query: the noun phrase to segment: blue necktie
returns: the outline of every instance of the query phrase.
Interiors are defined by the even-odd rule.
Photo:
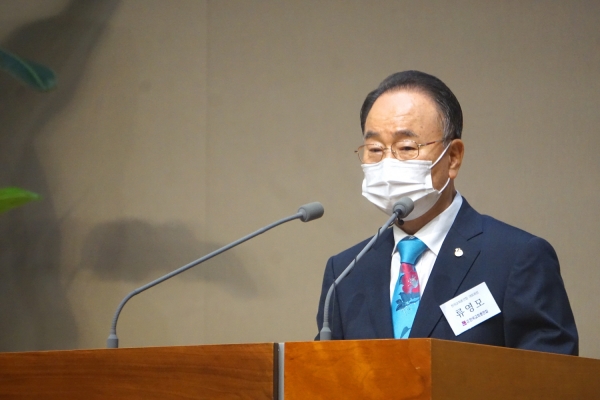
[[[398,280],[395,286],[392,303],[392,315],[395,338],[408,338],[420,301],[420,289],[418,277],[415,268],[416,261],[428,247],[419,239],[415,237],[407,237],[399,242],[397,246],[401,262]]]

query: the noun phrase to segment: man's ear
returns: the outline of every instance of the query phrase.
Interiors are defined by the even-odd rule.
[[[464,153],[464,144],[461,139],[456,139],[451,142],[448,152],[450,158],[449,167],[449,179],[455,179],[458,175],[459,170],[462,164]]]

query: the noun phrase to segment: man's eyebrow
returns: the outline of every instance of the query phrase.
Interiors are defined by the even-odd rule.
[[[409,129],[402,129],[393,133],[394,138],[401,137],[411,137],[415,138],[420,136],[413,131]],[[364,136],[364,140],[374,137],[380,137],[380,134],[376,132],[372,131],[367,131]]]
[[[378,137],[380,136],[379,133],[372,131],[367,131],[365,134],[363,139],[366,139],[364,140],[374,137]]]

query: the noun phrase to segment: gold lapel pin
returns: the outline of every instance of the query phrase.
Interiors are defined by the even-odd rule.
[[[461,257],[463,254],[463,250],[460,248],[456,248],[455,251],[454,255],[457,257]]]

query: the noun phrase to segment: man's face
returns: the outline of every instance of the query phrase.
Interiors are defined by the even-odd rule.
[[[419,144],[423,144],[443,139],[443,130],[441,118],[434,102],[426,95],[414,90],[401,90],[384,93],[376,100],[366,118],[365,125],[364,144],[378,143],[389,149],[393,143],[402,140],[411,140]],[[432,169],[432,178],[434,187],[439,190],[445,185],[449,176],[448,164],[441,161]],[[443,151],[444,146],[441,141],[421,148],[417,159],[435,161]],[[389,151],[386,157],[393,157]]]

